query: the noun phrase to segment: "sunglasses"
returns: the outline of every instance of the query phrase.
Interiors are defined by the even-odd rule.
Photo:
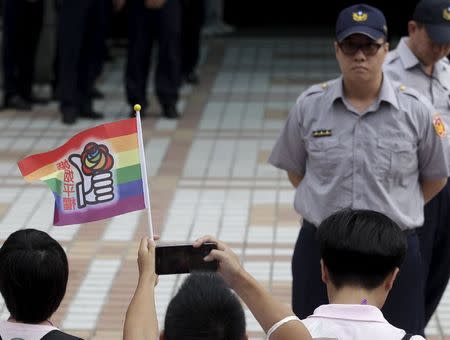
[[[338,44],[339,48],[343,51],[343,53],[347,55],[352,56],[358,52],[360,50],[367,56],[373,56],[377,53],[379,49],[383,44],[378,43],[374,42],[371,42],[363,44],[355,43],[351,41],[347,41],[345,40],[339,43]]]

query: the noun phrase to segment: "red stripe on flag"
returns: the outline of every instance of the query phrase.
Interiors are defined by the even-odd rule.
[[[109,123],[85,130],[77,134],[71,138],[63,145],[51,151],[29,156],[19,161],[18,165],[21,172],[24,177],[46,165],[54,163],[63,158],[70,152],[75,149],[79,149],[91,139],[102,140],[132,134],[137,132],[136,123],[136,118],[130,118],[130,119]]]

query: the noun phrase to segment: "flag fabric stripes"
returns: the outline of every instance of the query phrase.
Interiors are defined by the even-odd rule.
[[[53,192],[55,198],[54,225],[63,225],[84,223],[98,220],[129,212],[146,208],[144,196],[142,163],[140,159],[137,124],[136,118],[124,120],[105,124],[82,131],[71,138],[63,145],[51,151],[26,157],[18,163],[19,168],[26,181],[40,180],[45,182]]]

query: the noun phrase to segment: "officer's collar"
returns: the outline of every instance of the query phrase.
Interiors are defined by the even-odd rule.
[[[408,45],[408,42],[409,38],[407,37],[403,37],[400,41],[397,48],[398,53],[401,61],[406,70],[420,65],[420,62],[418,58],[413,53]]]
[[[396,97],[396,92],[392,84],[392,82],[387,75],[383,72],[383,78],[379,96],[378,99],[378,104],[383,101],[387,102],[394,106],[397,110],[399,109],[399,105],[397,95]]]
[[[399,106],[397,98],[395,94],[395,91],[390,80],[383,71],[383,78],[379,95],[376,101],[376,107],[378,108],[380,103],[383,101],[391,104],[397,109],[399,109]],[[343,78],[342,76],[337,79],[334,88],[333,86],[333,91],[330,96],[331,103],[334,103],[336,99],[340,98],[342,99],[344,98],[343,83]]]

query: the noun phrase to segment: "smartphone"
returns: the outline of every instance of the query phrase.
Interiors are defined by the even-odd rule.
[[[189,273],[193,271],[216,271],[218,267],[217,261],[206,262],[203,258],[208,255],[212,249],[217,249],[217,245],[214,243],[207,242],[195,249],[192,244],[159,245],[156,246],[155,264],[155,270],[156,274],[161,275],[174,274]]]

